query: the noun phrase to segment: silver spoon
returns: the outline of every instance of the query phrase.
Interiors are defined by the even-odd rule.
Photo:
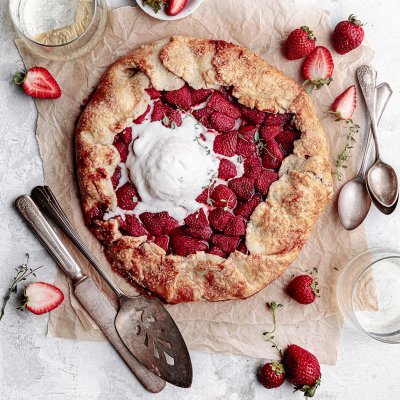
[[[46,186],[38,186],[33,189],[31,197],[34,201],[66,235],[75,245],[92,265],[118,297],[119,307],[115,321],[115,327],[121,339],[134,356],[149,370],[163,379],[177,386],[186,388],[191,386],[192,380],[192,367],[189,353],[183,338],[177,326],[169,313],[159,300],[141,296],[132,297],[127,295],[117,287],[98,261],[93,256],[69,221],[50,188]]]
[[[376,76],[376,72],[370,67],[365,65],[357,68],[357,76],[371,120],[371,126],[375,144],[376,154],[376,161],[368,171],[366,178],[368,190],[372,198],[386,208],[392,207],[396,202],[398,198],[398,183],[396,174],[393,168],[389,165],[381,160],[377,133],[376,104],[376,96],[375,92]]]
[[[371,198],[367,190],[365,179],[366,170],[371,151],[373,138],[370,130],[369,130],[367,142],[359,171],[356,177],[344,184],[339,194],[338,201],[338,212],[341,223],[345,229],[352,230],[358,227],[365,219],[369,211],[371,203]],[[377,121],[379,122],[389,100],[392,94],[390,86],[386,83],[382,83],[376,87],[377,104],[376,102]]]

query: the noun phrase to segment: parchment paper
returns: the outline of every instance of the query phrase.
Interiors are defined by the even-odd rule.
[[[180,21],[166,22],[153,19],[137,8],[125,7],[109,12],[109,23],[105,38],[91,53],[75,61],[57,62],[37,58],[30,54],[22,42],[16,41],[27,67],[41,65],[48,68],[58,81],[63,91],[62,97],[54,101],[37,101],[38,114],[37,135],[43,160],[46,183],[52,188],[71,221],[94,253],[109,270],[108,264],[97,241],[84,225],[75,177],[73,144],[74,126],[80,111],[80,105],[96,85],[107,66],[121,56],[142,44],[168,36],[181,34],[205,38],[224,39],[250,48],[291,77],[301,82],[301,60],[288,62],[282,55],[281,46],[290,31],[306,23],[313,29],[320,45],[329,45],[329,35],[332,30],[327,12],[322,10],[287,8],[279,1],[254,0],[243,2],[232,0],[218,1],[206,0],[194,14]],[[336,306],[335,287],[338,271],[354,254],[367,247],[363,227],[349,233],[340,226],[334,200],[320,219],[307,243],[293,266],[278,280],[256,295],[246,300],[214,303],[208,302],[183,304],[167,307],[177,322],[190,349],[214,352],[225,352],[262,358],[277,358],[277,352],[263,339],[262,332],[271,328],[272,318],[265,305],[266,301],[275,301],[284,304],[278,315],[277,341],[282,348],[292,342],[305,347],[315,354],[322,363],[335,364],[342,322]],[[334,80],[332,84],[312,93],[312,98],[327,134],[331,150],[332,166],[344,144],[346,132],[344,123],[338,123],[327,112],[335,97],[355,81],[355,69],[360,65],[371,61],[373,53],[366,44],[345,56],[338,56],[333,50],[335,65]],[[81,339],[104,339],[101,333],[71,294],[71,287],[63,274],[59,272],[56,284],[62,288],[66,296],[63,306],[51,313],[47,335]],[[292,276],[309,270],[317,266],[321,295],[312,305],[304,306],[297,304],[286,295],[284,289]],[[80,257],[84,271],[95,278],[106,292],[111,293]],[[132,288],[113,272],[112,277],[126,290],[132,292]],[[363,134],[362,130],[354,153],[360,153]],[[353,118],[362,125],[361,112]],[[355,172],[349,163],[348,176]]]

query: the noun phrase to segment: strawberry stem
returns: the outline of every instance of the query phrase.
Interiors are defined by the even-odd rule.
[[[313,32],[309,27],[305,26],[301,26],[301,28],[300,29],[304,31],[308,35],[309,39],[315,41],[317,40],[313,33]]]
[[[359,20],[357,18],[354,14],[350,14],[349,18],[348,16],[348,21],[353,24],[357,26],[363,26],[364,24]]]
[[[27,71],[25,70],[21,71],[19,71],[14,74],[13,78],[13,82],[18,85],[21,85],[24,81],[26,77],[27,73]]]

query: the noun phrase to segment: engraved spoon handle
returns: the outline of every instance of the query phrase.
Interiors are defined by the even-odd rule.
[[[32,191],[32,198],[39,206],[67,236],[75,245],[92,265],[119,298],[125,294],[114,284],[114,283],[109,275],[104,270],[102,266],[92,254],[79,235],[73,227],[61,207],[50,188],[47,186],[37,186]]]
[[[74,282],[80,281],[84,276],[79,266],[72,257],[59,238],[57,234],[38,208],[30,196],[26,195],[22,195],[15,200],[15,207],[31,229],[38,237],[45,247],[56,261],[59,266],[63,269],[66,274],[72,278]]]
[[[367,109],[368,110],[371,122],[371,126],[376,148],[376,157],[378,161],[380,158],[380,153],[378,140],[377,135],[377,129],[376,106],[376,92],[375,88],[376,84],[376,71],[369,66],[363,65],[357,69],[357,78],[360,85],[361,90],[363,94]]]

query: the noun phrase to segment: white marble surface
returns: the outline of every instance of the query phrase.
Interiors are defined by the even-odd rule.
[[[191,352],[195,378],[190,390],[176,389],[169,384],[162,394],[152,395],[144,391],[108,344],[45,338],[47,316],[36,317],[28,313],[21,314],[15,310],[16,301],[12,300],[0,325],[0,400],[50,400],[171,399],[176,400],[225,399],[236,400],[271,399],[301,399],[301,393],[292,395],[291,385],[285,384],[281,390],[267,391],[255,379],[256,370],[265,361],[228,355]],[[36,113],[34,103],[10,83],[12,74],[22,63],[13,43],[14,34],[8,15],[6,2],[0,2],[0,129],[2,141],[0,152],[0,219],[1,223],[0,258],[0,296],[4,293],[14,274],[14,267],[23,261],[25,252],[30,252],[32,265],[46,265],[40,272],[40,279],[51,281],[55,273],[55,264],[22,222],[12,207],[17,195],[29,192],[33,186],[43,183],[42,168],[34,133]],[[323,381],[316,398],[329,399],[369,400],[380,398],[398,399],[398,372],[400,368],[400,345],[383,345],[361,334],[345,324],[337,367],[322,366]],[[366,36],[376,50],[375,66],[379,72],[379,78],[390,83],[394,93],[382,123],[381,134],[382,151],[386,159],[400,172],[400,131],[397,127],[400,103],[400,75],[398,71],[400,60],[398,41],[400,30],[397,19],[400,9],[397,0],[319,0],[297,0],[302,4],[312,7],[315,3],[330,10],[333,24],[353,13],[366,21]],[[379,246],[400,247],[400,207],[392,216],[384,217],[373,208],[366,222],[369,247]],[[110,3],[116,5],[118,0]]]

